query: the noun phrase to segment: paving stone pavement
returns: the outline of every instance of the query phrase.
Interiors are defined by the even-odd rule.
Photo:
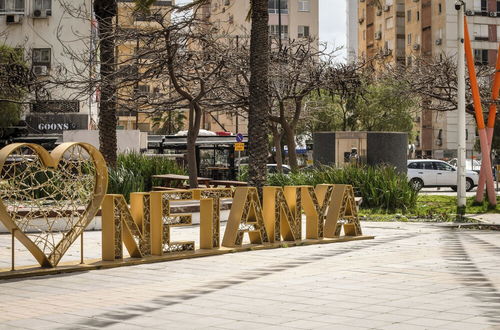
[[[500,234],[492,231],[453,230],[436,225],[413,223],[363,223],[364,234],[378,236],[372,240],[256,251],[70,274],[0,281],[0,329],[168,329],[427,329],[492,329],[500,327]],[[86,233],[88,239],[99,239],[97,233]],[[193,235],[194,227],[178,234]],[[6,240],[0,236],[0,252]]]

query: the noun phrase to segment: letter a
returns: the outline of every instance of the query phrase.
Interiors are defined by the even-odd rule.
[[[261,244],[269,241],[264,222],[262,209],[256,188],[252,187],[236,187],[233,202],[223,239],[222,246],[229,247],[241,246],[244,233],[247,232],[252,244]]]

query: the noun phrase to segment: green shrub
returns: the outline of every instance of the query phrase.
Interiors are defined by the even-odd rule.
[[[413,190],[407,182],[406,175],[398,172],[395,168],[387,166],[381,166],[371,167],[367,166],[361,167],[349,166],[343,168],[323,167],[306,172],[299,172],[286,175],[282,174],[271,174],[268,178],[268,184],[277,186],[296,185],[339,184],[349,184],[353,186],[356,195],[363,198],[362,208],[378,208],[387,211],[401,210],[406,211],[413,209],[416,205],[418,193]]]
[[[160,181],[152,180],[151,176],[159,174],[185,174],[185,170],[177,165],[175,161],[159,156],[148,156],[137,153],[128,153],[118,155],[116,168],[109,168],[109,180],[108,193],[119,194],[125,195],[128,201],[131,192],[144,192],[151,191],[154,185],[161,185]]]

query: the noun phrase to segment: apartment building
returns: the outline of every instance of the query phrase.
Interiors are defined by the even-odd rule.
[[[370,0],[358,0],[358,33],[357,37],[358,41],[358,56],[369,59],[377,57],[382,58],[386,61],[403,63],[405,60],[405,15],[404,10],[405,4],[405,0],[384,0],[386,2]]]
[[[269,16],[269,32],[277,38],[281,30],[281,40],[285,42],[290,39],[311,38],[317,45],[319,34],[319,0],[269,0],[268,8]],[[244,38],[249,36],[251,27],[251,22],[247,19],[250,8],[250,1],[234,0],[211,0],[211,4],[205,7],[203,15],[211,22],[230,35]],[[204,128],[214,131],[227,131],[235,133],[247,133],[248,120],[246,113],[236,114],[215,113],[213,114],[206,114],[204,120]]]
[[[70,77],[72,75],[87,76],[91,74],[89,66],[92,28],[91,20],[92,0],[77,0],[69,2],[63,2],[55,0],[0,0],[0,43],[21,50],[26,60],[31,63],[33,72],[40,80],[47,79],[48,75],[64,75]],[[83,95],[74,90],[63,87],[58,87],[50,90],[50,100],[35,100],[34,95],[30,96],[31,105],[25,107],[24,116],[31,134],[58,133],[70,129],[86,129],[90,126],[95,125],[97,118],[97,104],[94,95]],[[87,61],[80,64],[74,57]]]
[[[130,100],[134,99],[139,95],[153,98],[160,93],[169,93],[161,88],[161,83],[157,81],[149,80],[147,81],[141,81],[126,87],[119,88],[117,92],[118,94],[117,114],[118,118],[118,128],[123,129],[136,129],[147,132],[158,129],[157,124],[153,121],[150,109],[143,106],[133,104]],[[136,6],[134,0],[119,0],[118,3],[117,25],[124,31],[156,29],[160,27],[158,20],[168,23],[171,19],[171,13],[170,8],[176,2],[172,1],[155,1],[150,8],[151,15],[146,15],[135,10]],[[146,54],[152,50],[141,40],[130,38],[123,40],[119,40],[116,47],[118,69],[131,75],[138,74],[140,70],[144,71],[147,70],[147,55],[142,55],[140,64],[136,60],[138,54]],[[141,112],[133,111],[137,109]]]
[[[430,56],[437,57],[445,55],[452,56],[456,55],[457,35],[457,12],[454,7],[455,1],[435,0],[353,0],[358,2],[358,55],[368,59],[378,54],[387,54],[386,60],[411,65],[414,58],[420,56]],[[500,1],[494,0],[466,0],[466,12],[476,64],[484,64],[495,65],[500,31]],[[424,110],[415,118],[417,137],[414,143],[417,148],[417,155],[438,158],[452,158],[456,156],[457,142],[457,112],[433,112]],[[473,116],[467,115],[467,151],[468,157],[473,156],[476,139],[475,132],[475,122]],[[392,27],[391,17],[397,17],[395,23],[396,32]],[[396,1],[396,15],[390,10]],[[396,34],[396,42],[393,41]]]

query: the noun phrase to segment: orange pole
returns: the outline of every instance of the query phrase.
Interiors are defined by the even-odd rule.
[[[489,108],[489,113],[486,131],[488,140],[489,148],[488,152],[490,152],[491,148],[494,130],[497,107],[495,103],[492,103]],[[496,71],[494,77],[494,81],[492,89],[492,101],[496,101],[498,99],[500,87],[500,44],[497,54]],[[484,188],[486,180],[484,173],[487,169],[485,167],[482,163],[478,187],[476,195],[482,200],[484,193]]]
[[[482,160],[486,171],[480,170],[485,173],[485,174],[489,203],[492,205],[496,205],[496,192],[494,188],[494,182],[491,167],[491,161],[489,149],[488,137],[486,132],[482,108],[478,84],[475,69],[470,38],[468,30],[467,20],[465,17],[464,22],[465,48],[465,52],[469,73],[472,94],[475,112],[475,114],[481,146]],[[476,201],[482,201],[483,196],[476,194]]]

